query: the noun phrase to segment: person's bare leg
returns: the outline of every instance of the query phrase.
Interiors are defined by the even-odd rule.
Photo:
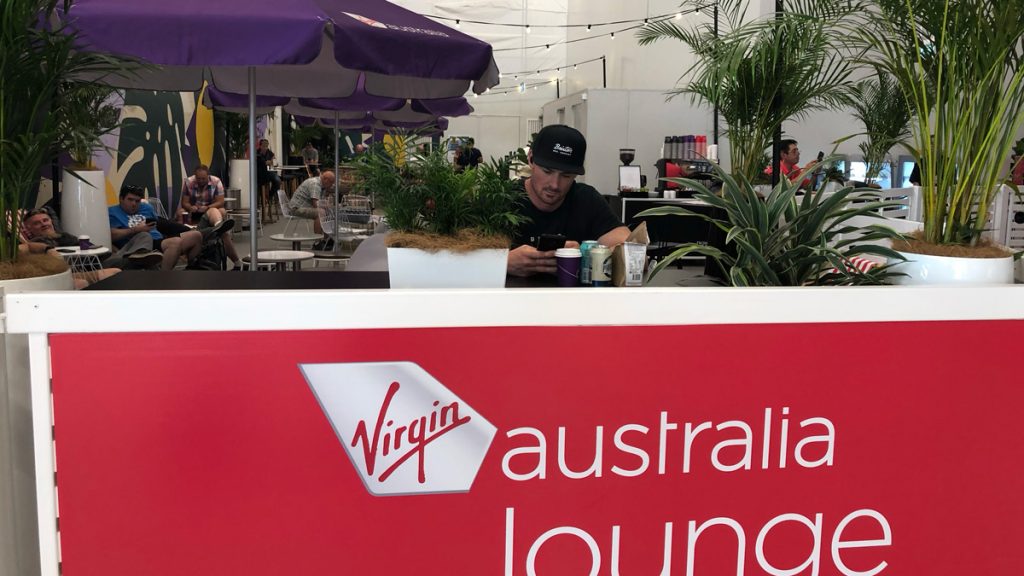
[[[180,238],[181,242],[180,251],[186,254],[188,262],[191,264],[198,256],[201,250],[202,240],[202,235],[197,229],[181,234]]]
[[[161,270],[166,271],[173,270],[177,263],[182,249],[182,242],[181,238],[165,238],[162,242],[160,247],[163,253],[163,260],[161,264]],[[194,233],[190,231],[188,234]]]
[[[216,226],[220,221],[224,219],[224,215],[219,209],[215,208],[210,208],[207,212],[207,218],[211,226]]]
[[[319,218],[314,218],[313,220],[313,224],[314,232],[318,235],[322,235],[323,231],[321,223]]]
[[[228,257],[235,265],[235,267],[241,267],[241,262],[236,249],[233,243],[233,240],[230,233],[227,233],[220,236],[224,244],[225,252]]]

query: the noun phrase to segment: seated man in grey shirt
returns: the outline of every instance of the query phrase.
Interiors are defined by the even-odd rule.
[[[319,201],[324,193],[332,194],[335,183],[335,174],[331,171],[325,171],[318,176],[306,179],[296,190],[289,203],[289,209],[294,216],[313,220],[314,231],[318,234],[322,234],[323,232],[319,216]]]

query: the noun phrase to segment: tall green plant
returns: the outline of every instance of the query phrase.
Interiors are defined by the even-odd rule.
[[[872,48],[868,61],[894,76],[916,119],[913,125],[913,152],[921,168],[924,239],[935,244],[976,245],[986,227],[986,216],[996,195],[1003,163],[1024,120],[1024,0],[872,0],[872,9],[863,11],[854,23],[856,31]]]
[[[851,91],[851,105],[855,117],[865,126],[866,140],[858,145],[866,165],[866,181],[872,183],[879,178],[888,165],[887,158],[890,150],[894,147],[905,143],[911,135],[910,126],[912,115],[908,103],[898,85],[888,73],[880,72],[875,76],[858,82]]]
[[[74,50],[75,36],[60,23],[54,23],[52,18],[59,7],[66,12],[71,8],[72,0],[3,0],[0,4],[0,262],[12,262],[17,255],[20,220],[18,210],[26,207],[32,192],[39,181],[41,167],[53,157],[59,138],[59,115],[54,110],[66,104],[55,98],[62,81],[77,77],[97,77],[109,72],[124,71],[131,66],[127,61],[109,56]],[[39,24],[50,23],[46,28]]]
[[[69,154],[76,168],[95,169],[92,159],[94,152],[108,149],[101,141],[102,137],[112,132],[119,126],[120,110],[112,101],[119,92],[111,87],[97,84],[75,81],[61,82],[58,90],[57,101],[60,105],[55,107],[54,111],[57,116],[60,141],[58,147]]]
[[[215,116],[216,122],[223,127],[225,136],[225,151],[229,160],[234,159],[244,159],[246,152],[246,145],[248,141],[248,119],[246,115],[233,112],[221,111],[216,111]]]
[[[508,177],[508,165],[496,161],[457,173],[446,155],[447,146],[442,145],[425,154],[417,152],[417,142],[413,137],[405,140],[404,154],[386,150],[382,144],[376,144],[356,161],[356,190],[372,193],[385,215],[389,226],[395,231],[453,236],[463,230],[475,230],[484,235],[509,237],[522,220],[515,206],[523,196],[522,189]],[[399,165],[393,156],[402,156],[405,162]]]
[[[833,193],[825,193],[824,188],[804,194],[801,199],[797,199],[800,182],[781,181],[766,198],[760,198],[750,180],[741,174],[735,176],[715,167],[724,184],[721,195],[712,192],[700,181],[673,178],[669,179],[696,190],[695,197],[722,213],[721,217],[698,213],[679,207],[663,207],[643,211],[640,216],[676,215],[701,218],[726,233],[726,244],[735,247],[732,251],[695,243],[682,246],[660,262],[651,272],[655,275],[677,259],[692,254],[702,254],[716,261],[733,286],[859,285],[884,283],[893,275],[888,266],[877,267],[865,272],[859,270],[849,260],[855,256],[872,255],[903,260],[895,251],[873,243],[880,240],[898,238],[899,234],[882,225],[856,226],[853,219],[881,218],[880,210],[896,203],[872,201],[869,192],[848,187]]]
[[[644,45],[666,38],[677,39],[693,52],[697,60],[684,75],[686,86],[669,93],[673,95],[687,94],[693,99],[716,105],[727,126],[725,132],[729,142],[732,172],[752,181],[765,166],[761,163],[764,151],[770,147],[774,132],[784,121],[801,118],[811,111],[837,108],[847,101],[847,83],[854,66],[845,37],[837,32],[837,24],[850,14],[850,3],[840,0],[821,0],[817,2],[790,0],[784,3],[785,11],[776,17],[746,21],[747,3],[743,0],[724,0],[718,3],[724,31],[718,34],[707,20],[683,27],[670,20],[653,23],[638,31],[639,42]],[[685,0],[683,7],[708,16],[712,6],[702,0]]]

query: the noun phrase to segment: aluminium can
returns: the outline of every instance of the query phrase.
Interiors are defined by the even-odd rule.
[[[611,250],[603,245],[598,245],[591,248],[589,252],[590,256],[591,272],[591,279],[593,287],[606,287],[611,285],[611,269],[612,265],[611,254]]]
[[[590,250],[600,244],[595,240],[588,240],[583,242],[580,246],[581,256],[582,254],[581,262],[580,281],[582,285],[588,286],[592,284],[592,278],[590,260]]]

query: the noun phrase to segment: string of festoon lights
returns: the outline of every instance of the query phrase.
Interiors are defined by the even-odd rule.
[[[589,32],[594,26],[599,27],[626,24],[630,24],[629,26],[612,31],[568,40],[563,40],[515,48],[498,48],[492,51],[497,52],[504,52],[520,50],[541,49],[549,50],[554,46],[570,44],[600,38],[606,38],[615,39],[616,34],[645,27],[652,23],[660,22],[674,19],[681,19],[684,15],[699,12],[707,8],[714,7],[713,2],[695,7],[690,9],[641,18],[584,24],[515,24],[491,22],[433,15],[428,16],[434,19],[454,22],[456,28],[460,28],[462,23],[468,23],[503,27],[522,28],[526,34],[530,33],[532,28],[586,28]]]
[[[473,98],[492,96],[506,96],[515,93],[524,94],[531,90],[537,91],[540,86],[553,86],[559,81],[556,79],[552,79],[530,83],[522,83],[518,86],[506,89],[498,89],[500,90],[491,89],[480,95],[473,94]]]
[[[511,79],[517,82],[524,81],[516,86],[504,89],[489,89],[482,96],[493,95],[506,95],[510,93],[524,93],[529,89],[537,90],[540,86],[549,85],[553,85],[559,80],[556,78],[529,83],[524,82],[532,77],[541,75],[552,72],[558,73],[564,70],[578,69],[578,66],[590,63],[603,61],[606,56],[602,56],[561,66],[542,69],[530,70],[508,73],[501,73],[499,78],[503,81]],[[474,93],[473,98],[481,96]]]

